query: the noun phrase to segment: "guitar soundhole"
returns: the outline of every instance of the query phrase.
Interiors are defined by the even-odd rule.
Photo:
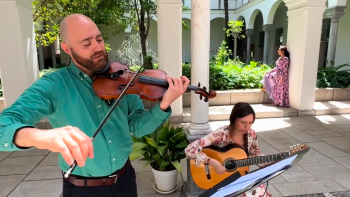
[[[224,167],[225,167],[227,172],[231,172],[236,170],[237,166],[235,162],[233,161],[235,160],[226,160],[224,163]]]

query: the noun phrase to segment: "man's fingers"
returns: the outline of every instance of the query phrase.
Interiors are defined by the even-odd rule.
[[[61,140],[57,140],[56,142],[59,149],[58,152],[60,152],[62,156],[68,165],[72,165],[74,161],[74,160],[68,148],[65,143]]]
[[[70,134],[73,140],[78,144],[81,151],[81,153],[83,157],[83,161],[85,162],[88,156],[89,152],[89,147],[88,143],[92,140],[89,140],[85,134],[81,132],[78,128],[74,127]]]
[[[169,83],[169,88],[173,87],[174,85],[174,84],[171,78],[167,75],[166,78],[167,76],[168,85]]]
[[[185,82],[183,86],[184,90],[183,89],[184,93],[186,91],[188,86],[189,86],[190,81],[189,80],[186,76],[181,76],[180,78]]]
[[[64,142],[67,146],[71,152],[73,156],[77,162],[77,164],[81,167],[85,165],[85,162],[80,148],[78,143],[73,140],[71,136],[67,134],[64,138]]]

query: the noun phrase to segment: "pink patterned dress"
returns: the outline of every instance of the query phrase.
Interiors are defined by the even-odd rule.
[[[229,126],[227,125],[219,128],[213,132],[204,137],[190,143],[185,149],[185,153],[188,159],[194,159],[197,166],[199,166],[199,163],[204,161],[206,157],[206,154],[202,152],[203,147],[209,146],[211,145],[216,146],[221,148],[233,143],[232,139],[229,136]],[[261,152],[258,146],[257,136],[254,130],[252,129],[248,131],[248,149],[249,157],[264,156]],[[252,191],[248,191],[240,195],[239,197],[265,197],[267,196],[265,192],[265,186],[262,184],[258,186]],[[259,168],[267,164],[260,164]]]
[[[263,80],[263,84],[270,99],[272,99],[274,102],[276,104],[283,107],[289,107],[289,80],[288,75],[289,61],[288,57],[280,57],[276,62],[276,67],[269,72],[265,75]]]

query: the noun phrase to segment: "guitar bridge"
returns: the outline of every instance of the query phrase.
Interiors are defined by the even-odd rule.
[[[209,169],[209,165],[207,164],[205,164],[205,168],[208,181],[209,179],[210,181],[211,177]]]

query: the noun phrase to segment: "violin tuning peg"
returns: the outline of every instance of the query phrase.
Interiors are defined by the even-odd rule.
[[[200,87],[200,82],[198,82],[198,87]]]
[[[205,97],[204,101],[207,102],[208,102],[208,97]]]
[[[200,100],[202,100],[202,95],[200,95]]]
[[[206,90],[206,87],[204,85],[203,90]]]

